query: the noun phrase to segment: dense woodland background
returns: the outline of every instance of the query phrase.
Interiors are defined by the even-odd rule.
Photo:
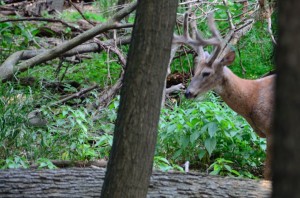
[[[135,12],[125,17],[116,12],[122,8],[131,6],[129,1],[113,0],[77,1],[66,1],[57,7],[49,1],[16,1],[2,0],[0,4],[0,77],[2,82],[0,88],[0,169],[37,167],[53,169],[57,167],[76,166],[105,166],[112,144],[113,134],[119,100],[119,91],[122,81]],[[154,164],[154,168],[165,171],[172,170],[184,171],[183,164],[189,161],[190,169],[216,175],[225,175],[248,178],[261,178],[265,154],[266,141],[257,136],[245,120],[234,112],[212,92],[197,100],[188,100],[183,97],[183,89],[167,94],[164,107],[161,112]],[[226,35],[229,27],[228,12],[232,16],[231,20],[237,27],[250,26],[234,47],[238,55],[234,64],[229,67],[233,72],[241,77],[251,79],[259,78],[273,71],[274,48],[277,32],[276,21],[277,13],[272,4],[267,6],[253,0],[243,1],[222,1],[218,0],[202,1],[182,1],[178,4],[176,32],[181,33],[183,13],[190,9],[195,13],[197,25],[204,35],[209,36],[206,20],[207,13],[214,10],[215,18],[222,35]],[[171,65],[171,72],[167,78],[167,88],[180,84],[187,86],[193,73],[193,64],[194,52],[189,48],[181,47],[176,54]],[[94,27],[96,36],[73,44],[74,49],[69,48],[62,53],[49,52],[48,49],[62,49],[62,43],[68,43],[71,39]]]

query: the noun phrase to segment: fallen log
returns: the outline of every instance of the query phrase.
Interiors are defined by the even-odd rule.
[[[46,170],[26,169],[13,169],[0,171],[0,197],[26,197],[30,198],[39,197],[70,197],[74,198],[79,197],[99,197],[105,174],[105,168],[69,168],[67,169]],[[270,197],[271,193],[271,182],[264,180],[255,180],[214,176],[196,173],[162,172],[154,171],[152,175],[148,193],[148,197],[249,197]]]

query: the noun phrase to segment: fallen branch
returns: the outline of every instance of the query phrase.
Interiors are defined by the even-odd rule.
[[[50,106],[56,105],[62,103],[64,103],[72,99],[77,98],[78,98],[83,95],[99,87],[98,85],[94,85],[90,87],[85,89],[81,90],[80,91],[70,95],[60,100],[55,102],[56,103],[51,104]]]
[[[97,102],[98,103],[97,107],[98,111],[101,111],[102,108],[107,106],[117,93],[120,89],[122,85],[124,73],[122,73],[122,74],[118,81],[110,88],[104,91],[99,94],[100,97]]]
[[[30,198],[41,197],[70,197],[74,198],[85,197],[100,197],[101,188],[103,184],[106,169],[102,168],[67,168],[69,169],[46,170],[32,170],[28,169],[24,170],[18,169],[0,170],[0,196],[13,198],[20,197],[26,197]],[[198,173],[159,172],[156,171],[152,173],[147,197],[212,197],[216,198],[231,197],[260,197],[258,198],[270,197],[271,193],[271,182],[263,180],[257,180],[243,179],[215,176],[211,176]]]
[[[41,49],[39,50],[29,50],[19,51],[14,53],[1,65],[0,70],[0,80],[5,81],[12,77],[12,76],[16,71],[14,70],[15,66],[16,63],[21,60],[25,60],[30,59],[32,58],[48,52],[49,51],[45,49]],[[117,40],[116,41],[112,40],[103,41],[102,44],[104,45],[98,45],[98,43],[93,43],[83,44],[76,47],[66,52],[61,54],[60,57],[68,57],[84,53],[94,52],[98,52],[102,50],[103,50],[103,46],[107,47],[112,45],[116,42],[118,45],[129,44],[130,42],[131,37],[124,37],[126,38],[121,38]]]
[[[166,88],[165,94],[169,94],[177,92],[179,92],[186,87],[181,83],[180,84],[174,85],[168,88]]]
[[[137,3],[133,2],[123,9],[118,12],[104,23],[100,25],[98,25],[91,29],[64,43],[50,50],[48,50],[30,59],[23,62],[16,66],[13,64],[3,64],[0,67],[0,81],[6,81],[11,78],[12,78],[14,74],[18,71],[24,71],[36,65],[58,57],[62,54],[83,43],[99,34],[111,29],[116,29],[126,27],[128,27],[128,24],[123,25],[119,23],[120,20],[132,12],[136,7]],[[13,71],[11,72],[2,72],[2,67],[6,67],[5,71]]]

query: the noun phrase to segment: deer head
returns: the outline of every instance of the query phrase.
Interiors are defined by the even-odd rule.
[[[223,50],[225,45],[216,26],[214,21],[213,14],[208,14],[208,25],[212,33],[212,38],[206,39],[203,38],[198,31],[194,24],[195,38],[194,39],[190,37],[189,33],[188,14],[185,14],[184,19],[184,32],[182,36],[174,35],[173,44],[185,44],[191,47],[197,54],[197,55],[194,61],[194,76],[192,79],[190,84],[186,90],[185,95],[188,98],[193,98],[200,94],[202,94],[219,86],[222,82],[223,71],[223,67],[230,64],[234,61],[235,57],[235,52],[231,50],[227,50],[227,53]],[[211,55],[204,51],[204,47],[209,45],[213,45],[215,48]],[[224,53],[220,53],[222,49]]]
[[[194,76],[191,81],[184,95],[188,98],[193,98],[200,94],[206,93],[208,91],[213,89],[222,84],[223,68],[224,66],[229,65],[234,61],[235,57],[235,53],[234,51],[230,51],[221,59],[217,59],[213,62],[210,64],[206,57],[206,59],[201,59],[198,57],[196,57],[195,62],[195,69]]]

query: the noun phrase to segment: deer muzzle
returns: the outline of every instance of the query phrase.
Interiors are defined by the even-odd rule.
[[[188,99],[195,98],[195,96],[188,88],[185,93],[185,97]]]

